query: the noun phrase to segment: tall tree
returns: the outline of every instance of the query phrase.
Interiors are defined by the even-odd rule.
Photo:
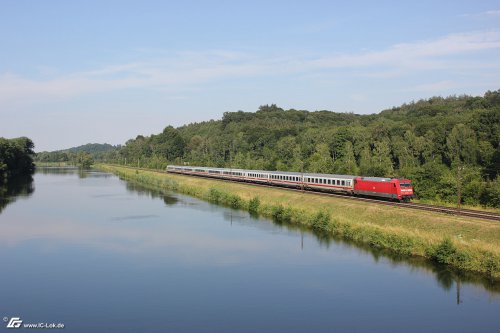
[[[464,124],[456,124],[447,138],[448,157],[451,159],[451,165],[455,172],[457,188],[457,206],[460,207],[462,200],[462,192],[464,168],[469,167],[476,159],[476,154],[478,150],[475,133]]]

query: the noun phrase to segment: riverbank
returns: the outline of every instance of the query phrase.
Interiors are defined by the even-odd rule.
[[[176,191],[215,203],[246,210],[252,213],[272,218],[279,222],[305,225],[317,232],[333,235],[377,248],[386,249],[403,256],[421,256],[462,270],[483,273],[500,282],[500,223],[496,222],[388,206],[367,203],[319,195],[224,181],[179,175],[168,174],[151,170],[139,170],[126,167],[110,165],[99,165],[100,169],[114,173],[125,179],[134,181],[157,188]]]

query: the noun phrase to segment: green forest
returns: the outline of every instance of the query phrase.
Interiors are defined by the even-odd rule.
[[[114,152],[120,148],[120,146],[115,146],[108,144],[89,143],[84,145],[63,150],[48,152],[46,151],[37,153],[35,161],[40,163],[66,163],[84,168],[89,168],[93,165],[95,161],[103,161],[109,159],[110,153]]]
[[[12,139],[0,138],[0,184],[4,184],[19,176],[31,175],[35,169],[33,162],[34,150],[34,144],[31,139],[24,137]]]
[[[147,136],[139,135],[125,144],[99,157],[104,161],[143,167],[163,169],[168,163],[239,168],[347,174],[370,176],[403,177],[412,179],[418,198],[435,202],[445,202],[500,207],[500,101],[500,90],[487,92],[481,97],[466,96],[434,97],[424,100],[415,101],[374,114],[364,115],[326,111],[285,110],[275,105],[263,105],[255,112],[225,112],[221,120],[213,120],[190,124],[176,128],[167,125],[162,133]]]

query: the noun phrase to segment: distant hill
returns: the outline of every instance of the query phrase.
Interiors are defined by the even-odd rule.
[[[35,161],[38,162],[66,162],[74,160],[76,155],[79,153],[87,153],[91,155],[94,160],[100,161],[105,160],[109,158],[114,159],[116,154],[121,147],[120,145],[114,146],[106,143],[102,144],[96,143],[89,143],[87,144],[62,150],[53,151],[49,152],[45,151],[36,154]]]
[[[87,152],[92,154],[93,153],[102,153],[109,152],[115,150],[119,148],[119,146],[114,146],[106,143],[102,144],[96,143],[90,143],[76,147],[74,147],[67,149],[61,151],[72,152]]]

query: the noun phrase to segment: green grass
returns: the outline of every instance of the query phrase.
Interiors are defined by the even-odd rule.
[[[489,276],[495,280],[500,280],[500,223],[491,221],[442,214],[331,197],[276,188],[188,176],[169,174],[155,171],[143,170],[107,165],[99,165],[101,169],[114,173],[124,178],[157,188],[176,191],[218,204],[249,211],[251,214],[266,216],[280,223],[287,223],[305,226],[316,232],[337,237],[375,248],[387,250],[399,255],[408,256],[420,256],[465,271],[479,272]]]

